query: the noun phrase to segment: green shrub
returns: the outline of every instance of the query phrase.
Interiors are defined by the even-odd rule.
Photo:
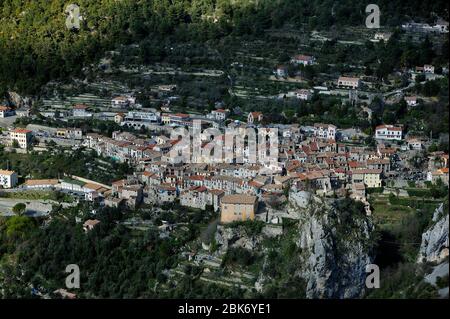
[[[226,227],[236,228],[237,227],[242,227],[244,230],[247,236],[255,236],[260,234],[265,224],[263,221],[254,221],[248,220],[246,221],[238,221],[232,222],[226,225]]]
[[[226,254],[223,259],[223,265],[237,265],[248,266],[252,264],[255,260],[256,259],[254,255],[249,250],[239,247],[235,248],[230,248],[228,249]]]
[[[366,190],[367,194],[379,194],[383,193],[384,189],[384,187],[380,187],[376,188],[367,188]]]
[[[432,197],[431,191],[428,189],[417,189],[413,188],[415,189],[407,189],[407,192],[409,196],[414,197]]]
[[[436,284],[439,289],[441,289],[449,286],[449,276],[448,274],[443,277],[437,277],[436,280]]]

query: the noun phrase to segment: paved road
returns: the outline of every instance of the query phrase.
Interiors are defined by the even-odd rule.
[[[52,204],[62,204],[64,208],[75,204],[65,203],[58,203],[54,201],[48,200],[40,200],[18,199],[4,198],[0,198],[0,216],[13,216],[12,208],[18,203],[25,203],[27,207],[25,214],[36,217],[46,215],[50,212],[52,208]]]
[[[68,146],[66,147],[81,145],[82,141],[81,140],[67,139],[60,138],[46,137],[38,136],[39,141],[42,143],[53,141],[54,142],[58,145],[61,146]]]
[[[4,118],[0,118],[0,127],[4,129],[6,129],[12,127],[15,120],[16,120],[17,116],[17,115],[13,116],[12,116]]]
[[[4,216],[9,216],[14,215],[12,208],[18,203],[25,203],[27,207],[26,212],[27,215],[43,215],[47,214],[51,211],[52,207],[51,203],[46,203],[45,201],[33,200],[16,199],[2,198],[0,201],[0,214]]]

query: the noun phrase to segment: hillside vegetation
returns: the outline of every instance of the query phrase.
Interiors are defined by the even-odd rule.
[[[83,18],[79,31],[69,31],[65,25],[66,15],[64,11],[69,2],[61,0],[4,0],[0,6],[0,94],[10,89],[27,94],[37,93],[41,85],[53,79],[63,79],[81,74],[83,67],[100,58],[106,50],[115,48],[121,44],[140,43],[147,40],[160,40],[169,43],[176,41],[204,41],[218,39],[228,36],[251,35],[258,38],[264,35],[264,30],[290,25],[295,28],[300,26],[316,29],[340,28],[345,26],[362,24],[365,19],[365,7],[370,1],[346,1],[266,0],[152,0],[135,1],[131,0],[104,0],[100,1],[84,0],[77,1]],[[382,25],[398,25],[409,17],[432,22],[438,15],[448,18],[448,9],[445,1],[384,1],[378,1],[378,5],[382,8],[381,21]]]

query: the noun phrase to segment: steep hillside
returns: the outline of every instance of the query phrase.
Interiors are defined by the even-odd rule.
[[[66,15],[64,11],[68,3],[62,0],[28,0],[24,1],[4,0],[0,6],[0,94],[11,88],[22,93],[37,93],[41,85],[52,79],[63,79],[79,75],[83,67],[99,58],[105,51],[121,44],[138,43],[147,39],[159,39],[167,41],[205,41],[209,39],[218,39],[231,34],[236,35],[250,34],[257,37],[264,36],[264,30],[271,28],[279,28],[286,24],[297,26],[306,26],[313,29],[326,29],[334,26],[359,25],[363,23],[365,15],[364,10],[369,1],[347,1],[265,0],[192,0],[157,0],[153,1],[111,0],[96,1],[88,0],[77,1],[83,18],[80,29],[76,32],[68,30],[65,25]],[[444,17],[448,17],[448,9],[445,1],[383,1],[378,3],[382,11],[381,20],[383,24],[398,25],[402,21],[410,18],[432,20],[436,18],[436,13]],[[419,12],[423,17],[418,17],[412,12]]]
[[[445,204],[441,204],[435,212],[433,216],[432,224],[427,231],[422,234],[422,242],[420,248],[418,259],[418,263],[427,262],[440,262],[448,256],[449,230],[449,221],[448,206],[445,210],[444,205]]]
[[[297,215],[299,219],[279,240],[274,250],[268,247],[263,250],[264,257],[259,277],[256,286],[264,295],[273,296],[273,292],[283,293],[282,289],[297,290],[292,292],[296,298],[304,297],[309,298],[361,298],[365,293],[366,265],[373,263],[376,235],[371,219],[365,215],[364,207],[358,203],[349,199],[339,200],[327,203],[316,198],[316,202],[312,201],[305,207],[300,207],[294,198],[289,199],[288,214]],[[280,250],[283,258],[277,256]],[[279,273],[284,273],[285,278]]]

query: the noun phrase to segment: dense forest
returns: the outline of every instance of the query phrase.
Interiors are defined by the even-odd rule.
[[[240,1],[226,0],[143,0],[139,1],[127,0],[120,1],[108,0],[99,1],[85,0],[76,1],[81,9],[82,20],[80,29],[71,31],[66,28],[65,21],[67,17],[64,11],[69,2],[60,0],[4,0],[0,7],[0,89],[3,93],[10,88],[26,94],[37,93],[41,85],[52,79],[62,79],[81,74],[83,67],[100,58],[106,50],[113,49],[122,44],[141,43],[148,41],[160,41],[166,43],[185,41],[204,41],[221,39],[227,36],[240,36],[245,35],[261,37],[266,29],[282,27],[288,25],[318,29],[340,28],[345,26],[362,24],[366,16],[365,8],[370,1],[346,1],[266,0],[244,0]],[[401,1],[384,1],[377,1],[381,11],[381,24],[386,25],[398,25],[403,21],[413,19],[433,22],[438,15],[448,19],[448,9],[445,1],[421,1],[417,0]],[[146,55],[151,56],[156,53],[148,45]]]
[[[200,268],[192,266],[182,268],[185,273],[180,280],[175,283],[168,278],[168,270],[175,267],[179,261],[179,253],[184,244],[195,239],[199,234],[199,225],[208,221],[208,214],[201,212],[190,217],[186,214],[186,210],[177,212],[176,219],[189,221],[187,229],[169,238],[161,238],[156,227],[140,232],[133,231],[117,222],[122,221],[132,212],[106,208],[95,216],[100,222],[99,226],[85,235],[81,224],[75,223],[74,216],[80,216],[80,211],[86,211],[87,207],[80,206],[59,211],[64,217],[55,217],[45,228],[38,225],[42,221],[25,216],[15,216],[8,219],[0,217],[0,256],[4,257],[0,262],[1,270],[0,281],[7,283],[0,292],[0,298],[32,298],[30,287],[23,282],[29,282],[39,289],[50,293],[61,286],[67,274],[63,271],[68,263],[77,263],[82,270],[80,279],[83,289],[76,292],[80,298],[195,298],[201,297],[220,298],[239,298],[244,293],[238,288],[228,288],[210,284],[203,284],[197,280]],[[13,266],[8,262],[11,253],[21,267]],[[83,214],[82,219],[90,217],[88,212]]]

